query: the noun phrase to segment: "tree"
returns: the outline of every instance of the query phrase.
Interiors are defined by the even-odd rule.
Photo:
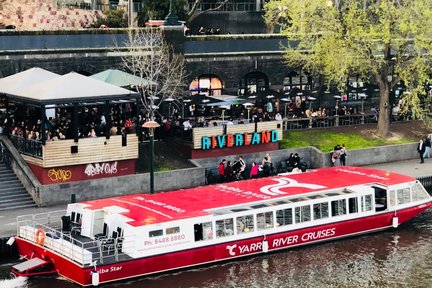
[[[207,12],[220,10],[227,3],[231,0],[215,0],[211,8],[204,10],[197,11],[198,8],[203,0],[195,0],[191,1],[185,0],[174,0],[174,9],[179,19],[190,23],[194,18]],[[170,0],[145,0],[143,6],[143,12],[139,14],[138,19],[139,26],[144,26],[144,23],[149,20],[161,20],[165,18],[169,11]],[[192,2],[190,7],[189,2]]]
[[[150,120],[154,120],[154,111],[159,108],[163,101],[168,98],[178,99],[184,90],[183,79],[185,75],[185,62],[183,56],[174,53],[172,49],[164,40],[163,33],[159,30],[148,29],[142,30],[131,30],[128,34],[128,39],[126,45],[128,51],[127,56],[123,57],[123,66],[134,74],[149,81],[149,85],[143,85],[135,87],[141,94],[142,103],[149,116]]]
[[[103,25],[105,25],[109,27],[110,28],[124,28],[128,26],[127,15],[123,9],[119,9],[115,10],[111,9],[104,12],[104,17],[99,19],[94,23],[90,26],[97,28]]]
[[[144,0],[142,12],[139,13],[138,18],[138,26],[144,26],[145,22],[149,20],[163,20],[167,16],[169,12],[170,2],[169,0]],[[174,3],[174,9],[176,13],[180,20],[187,20],[187,16],[188,2],[187,0],[175,0]]]
[[[188,17],[188,22],[192,21],[192,20],[200,15],[213,11],[217,11],[223,8],[225,4],[226,4],[231,1],[228,0],[224,0],[216,1],[215,2],[212,8],[211,8],[197,12],[197,9],[199,5],[200,5],[202,1],[200,0],[194,0],[192,5],[187,15]]]
[[[311,73],[324,75],[329,83],[337,84],[340,89],[344,89],[348,75],[357,75],[367,82],[376,82],[380,90],[379,118],[377,128],[377,135],[384,136],[389,135],[391,111],[390,93],[393,86],[401,80],[415,98],[424,93],[424,84],[428,80],[430,53],[432,46],[432,8],[429,0],[338,0],[334,1],[324,0],[270,0],[264,7],[266,13],[265,18],[268,24],[274,23],[274,19],[283,20],[286,24],[282,26],[281,33],[290,40],[290,45],[286,49],[285,57],[288,64],[302,67]],[[412,116],[421,116],[416,114]]]

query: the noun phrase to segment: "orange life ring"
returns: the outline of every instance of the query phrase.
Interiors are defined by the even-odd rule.
[[[40,228],[36,231],[35,236],[35,240],[36,244],[41,245],[41,247],[44,243],[45,237],[45,233],[43,229]]]

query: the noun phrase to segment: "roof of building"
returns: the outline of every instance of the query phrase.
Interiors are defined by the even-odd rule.
[[[140,226],[202,216],[211,214],[210,210],[221,209],[226,207],[261,203],[274,200],[282,200],[283,198],[304,196],[309,193],[316,193],[358,185],[376,183],[386,186],[415,181],[415,178],[386,171],[364,168],[342,166],[318,169],[303,173],[247,180],[193,188],[157,194],[137,194],[83,202],[78,204],[92,210],[111,209],[132,220],[128,223],[133,226]]]

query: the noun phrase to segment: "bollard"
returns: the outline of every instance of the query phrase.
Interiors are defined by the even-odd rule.
[[[76,194],[71,194],[71,203],[76,203]]]

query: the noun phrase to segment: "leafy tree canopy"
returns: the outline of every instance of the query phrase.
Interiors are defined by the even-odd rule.
[[[265,20],[270,25],[274,25],[277,21],[281,26],[281,33],[289,39],[291,44],[286,49],[286,60],[289,65],[300,67],[316,75],[324,75],[328,81],[337,84],[341,90],[345,86],[348,75],[359,75],[365,82],[376,82],[380,89],[380,114],[377,133],[385,137],[389,131],[390,110],[389,99],[391,87],[402,80],[414,97],[424,93],[424,84],[428,81],[430,70],[430,52],[432,48],[432,8],[430,0],[304,0],[269,0],[264,7],[266,13]],[[421,117],[420,109],[413,109],[412,113],[417,117]]]
[[[101,26],[101,25],[105,25],[109,27],[110,28],[123,28],[128,27],[127,15],[123,9],[113,10],[111,9],[104,12],[105,17],[100,19],[93,24],[92,27],[96,27],[97,28]]]
[[[170,6],[170,0],[146,0],[144,2],[142,11],[138,16],[138,26],[144,26],[148,20],[163,20],[168,15]],[[174,10],[179,18],[179,20],[187,21],[188,0],[174,0]]]

